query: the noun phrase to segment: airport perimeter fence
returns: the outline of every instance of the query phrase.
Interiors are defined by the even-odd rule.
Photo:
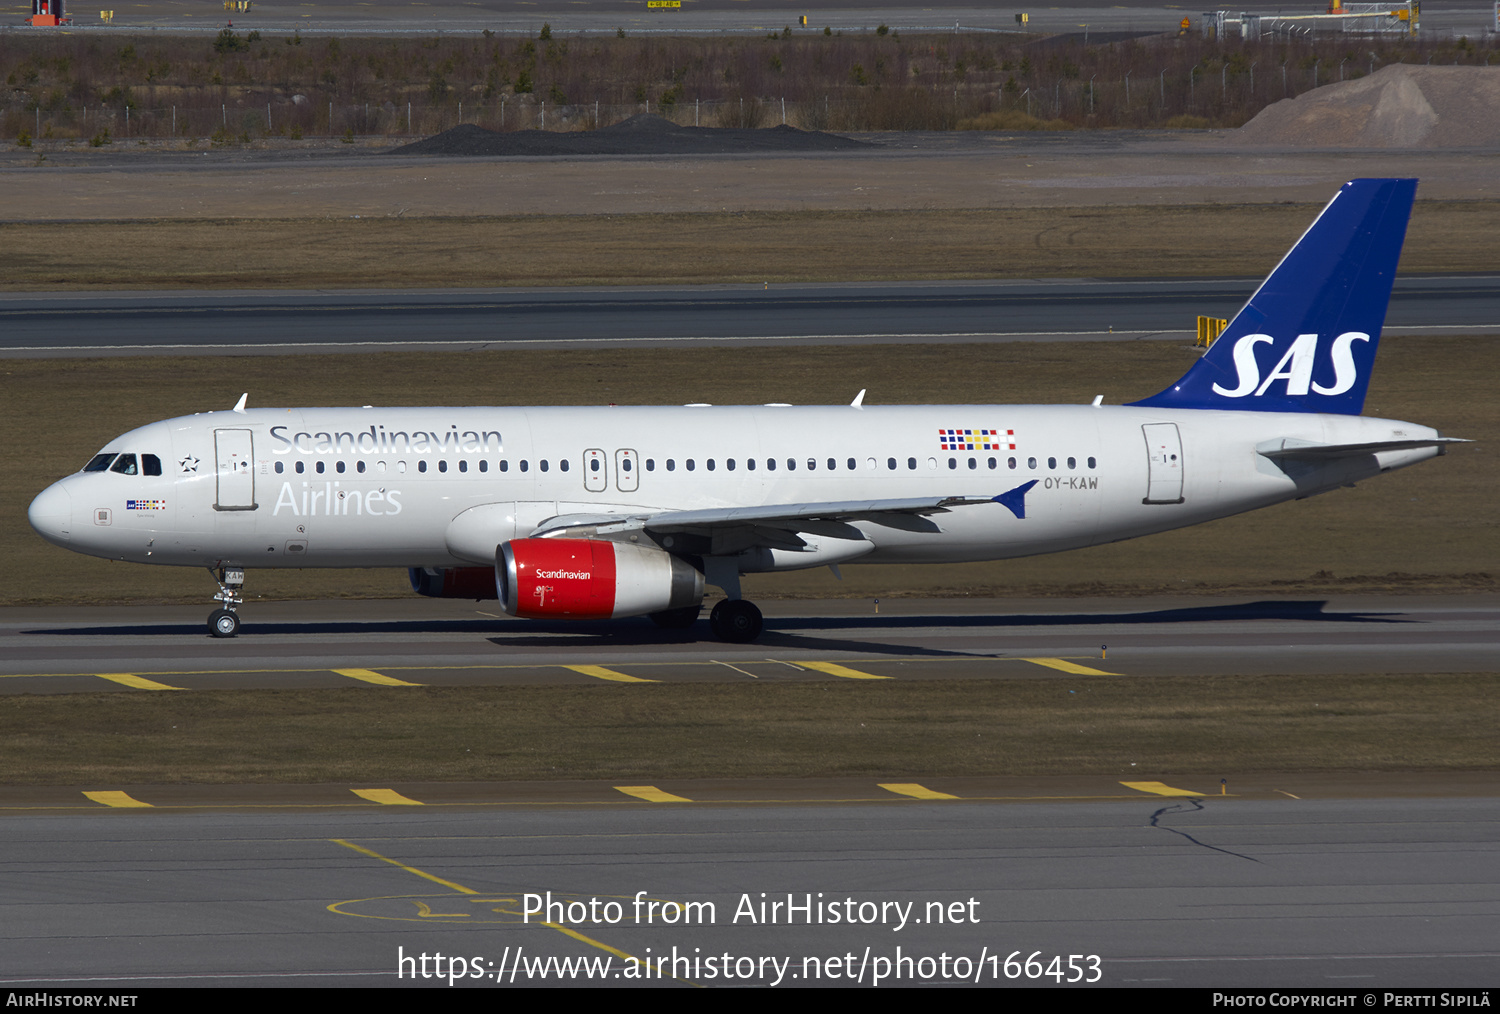
[[[1085,76],[1077,67],[1053,77],[1033,76],[1028,84],[1011,75],[987,83],[950,81],[938,87],[841,87],[814,98],[742,96],[701,99],[669,94],[643,102],[565,102],[534,93],[434,102],[425,95],[408,99],[352,103],[316,93],[290,95],[270,88],[249,89],[215,104],[163,104],[150,99],[83,105],[44,101],[15,91],[0,106],[0,136],[21,142],[64,140],[101,145],[144,140],[177,140],[222,145],[244,144],[268,138],[424,138],[465,123],[496,131],[540,130],[567,131],[599,129],[644,112],[659,115],[683,126],[756,128],[781,125],[834,132],[1095,127],[1235,127],[1270,104],[1327,84],[1371,74],[1383,64],[1367,52],[1334,60],[1314,58],[1261,60],[1238,56],[1217,62]],[[1489,53],[1479,51],[1471,62],[1489,64]]]

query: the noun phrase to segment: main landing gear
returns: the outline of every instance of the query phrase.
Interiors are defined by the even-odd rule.
[[[751,602],[741,599],[725,599],[716,604],[710,613],[710,625],[715,636],[721,640],[732,643],[748,643],[758,639],[763,629],[763,617],[761,611]]]
[[[221,568],[209,568],[220,588],[214,599],[222,603],[222,607],[213,611],[208,617],[208,630],[215,638],[228,638],[236,636],[240,627],[240,620],[236,611],[243,601],[241,590],[244,582],[244,570],[240,568]]]

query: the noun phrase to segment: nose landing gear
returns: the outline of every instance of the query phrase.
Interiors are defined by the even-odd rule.
[[[236,611],[243,601],[241,590],[244,582],[244,570],[240,568],[221,568],[209,568],[220,588],[214,599],[222,603],[222,607],[213,611],[208,617],[208,629],[212,636],[218,638],[228,638],[236,636],[240,627],[240,620]]]

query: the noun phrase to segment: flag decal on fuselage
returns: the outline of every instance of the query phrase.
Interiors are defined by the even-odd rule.
[[[939,429],[940,449],[945,451],[1004,450],[1016,450],[1014,430],[982,429]]]

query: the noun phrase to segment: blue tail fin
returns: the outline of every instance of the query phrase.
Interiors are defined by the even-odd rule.
[[[1359,179],[1346,183],[1204,355],[1174,386],[1134,405],[1162,408],[1219,409],[1350,414],[1361,412],[1415,193],[1416,179]]]

